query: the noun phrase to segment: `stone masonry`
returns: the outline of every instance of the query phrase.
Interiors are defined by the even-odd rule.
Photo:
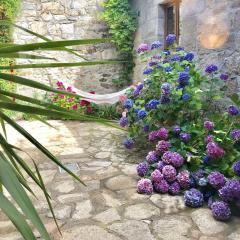
[[[80,39],[99,38],[106,37],[108,31],[106,25],[100,20],[101,4],[102,0],[22,0],[22,6],[15,24],[17,24],[33,31],[53,40]],[[112,79],[117,78],[120,70],[120,65],[102,65],[100,66],[63,68],[35,69],[19,70],[19,74],[46,84],[54,85],[58,80],[62,80],[75,86],[83,90],[90,91],[95,91],[98,93],[108,93],[116,91],[112,83]],[[116,59],[117,55],[115,48],[109,43],[104,44],[81,46],[74,47],[78,53],[85,55],[87,59],[91,60]],[[74,55],[64,52],[51,52],[40,52],[42,55],[56,58],[58,62],[75,62],[82,61],[82,59]],[[15,28],[14,33],[14,42],[21,44],[43,41],[21,30]],[[17,60],[19,64],[42,62],[48,62],[48,60]],[[35,95],[25,88],[18,90],[22,93],[28,95]]]
[[[229,88],[228,92],[240,91],[240,51],[239,53],[240,45],[240,0],[180,0],[180,45],[191,51],[195,52],[199,60],[199,66],[204,69],[209,63],[216,63],[223,72],[228,72],[231,76],[229,83]],[[171,0],[130,0],[133,7],[138,13],[139,28],[136,34],[135,45],[136,47],[142,42],[150,43],[155,40],[159,39],[163,42],[164,26],[164,13],[161,4],[171,2]],[[137,59],[137,65],[135,70],[134,79],[143,79],[142,72],[144,66]]]
[[[28,178],[28,183],[38,198],[31,197],[53,240],[240,240],[240,219],[234,217],[227,223],[215,221],[211,215],[211,211],[207,208],[193,209],[185,207],[182,196],[172,196],[165,194],[155,194],[151,196],[141,195],[136,192],[136,184],[138,179],[136,173],[136,163],[141,162],[145,156],[143,150],[137,149],[130,151],[124,149],[121,143],[125,133],[118,130],[94,123],[84,123],[73,121],[52,121],[48,122],[55,128],[36,122],[19,122],[19,124],[32,134],[67,166],[71,164],[78,164],[74,171],[85,183],[85,187],[64,172],[59,171],[58,167],[45,157],[28,142],[21,137],[12,129],[8,128],[8,138],[9,142],[30,153],[37,163],[52,200],[52,204],[62,232],[62,238],[57,230],[43,195],[39,188]],[[0,210],[0,240],[23,240],[12,224]],[[28,164],[32,162],[26,154],[21,155]],[[37,231],[34,230],[36,237],[40,237]]]

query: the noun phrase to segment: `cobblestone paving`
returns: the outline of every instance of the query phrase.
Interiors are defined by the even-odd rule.
[[[151,196],[140,195],[136,193],[136,184],[137,178],[135,173],[136,163],[143,160],[144,153],[138,150],[131,152],[126,151],[121,145],[124,133],[118,130],[92,123],[49,121],[55,128],[51,128],[38,122],[21,122],[22,126],[28,130],[53,153],[57,155],[64,164],[77,163],[79,168],[77,173],[88,186],[85,187],[74,180],[64,172],[60,172],[58,168],[37,151],[26,141],[16,135],[13,130],[9,130],[9,137],[10,141],[27,150],[36,160],[51,196],[57,219],[62,231],[62,238],[58,232],[40,190],[29,180],[30,185],[39,199],[33,199],[37,209],[41,215],[44,222],[53,239],[74,240],[183,240],[191,239],[196,240],[240,240],[240,220],[236,218],[227,223],[218,222],[213,219],[209,210],[205,208],[199,209],[190,209],[185,207],[181,196],[173,196],[155,194]],[[0,211],[0,240],[15,240],[22,239],[4,215]],[[26,160],[31,161],[24,154]],[[35,232],[38,237],[39,233]]]

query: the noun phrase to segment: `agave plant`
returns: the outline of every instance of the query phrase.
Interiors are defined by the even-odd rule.
[[[12,222],[24,238],[28,240],[36,239],[32,230],[26,220],[27,218],[39,232],[43,239],[49,240],[50,237],[43,224],[36,210],[27,193],[28,192],[34,195],[26,180],[26,176],[30,177],[41,189],[45,196],[55,221],[57,224],[50,201],[49,195],[37,166],[33,158],[34,170],[29,165],[19,154],[20,149],[8,143],[5,125],[6,123],[14,128],[44,154],[52,161],[81,183],[84,184],[77,175],[76,175],[67,168],[52,154],[42,145],[28,132],[23,128],[13,119],[5,114],[5,110],[9,110],[19,112],[31,114],[37,118],[42,115],[43,116],[58,118],[79,120],[84,121],[95,121],[112,126],[116,125],[110,121],[78,113],[72,110],[67,110],[63,108],[44,101],[25,96],[9,91],[0,90],[0,117],[1,125],[3,130],[0,134],[0,143],[1,147],[0,154],[0,207]],[[71,49],[65,48],[69,46],[101,43],[109,41],[109,39],[88,39],[80,40],[52,41],[38,34],[32,32],[27,29],[14,25],[17,27],[44,40],[45,42],[20,45],[8,43],[0,45],[0,57],[12,59],[18,58],[41,59],[48,59],[48,58],[31,53],[36,50],[67,51],[82,58],[83,57]],[[61,91],[36,81],[11,74],[6,73],[10,66],[0,66],[0,81],[12,81],[18,85],[23,85],[31,88],[43,90],[49,92],[63,94],[75,97],[77,95],[65,91]],[[14,69],[31,68],[37,68],[85,66],[100,64],[115,64],[119,61],[81,61],[73,63],[49,63],[18,65],[12,66]],[[15,201],[15,205],[4,195],[3,186]],[[0,20],[0,24],[12,24],[12,23]],[[16,204],[21,209],[21,212],[17,209]]]

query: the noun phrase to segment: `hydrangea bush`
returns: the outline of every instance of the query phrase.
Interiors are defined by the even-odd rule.
[[[126,101],[123,102],[124,111],[120,120],[120,125],[128,129],[129,135],[123,144],[129,149],[133,148],[138,139],[144,139],[154,148],[148,154],[145,161],[138,165],[137,170],[140,179],[137,188],[138,192],[144,194],[150,194],[154,191],[174,195],[184,193],[184,200],[186,205],[194,208],[203,206],[204,202],[208,202],[214,217],[219,220],[228,220],[235,209],[240,207],[240,153],[239,98],[236,94],[231,97],[235,104],[229,106],[226,112],[219,113],[211,110],[211,106],[224,96],[224,91],[228,77],[226,73],[220,74],[216,65],[206,66],[205,73],[201,73],[197,68],[193,53],[184,51],[184,49],[176,45],[176,39],[175,35],[169,35],[166,40],[168,45],[168,50],[161,50],[161,43],[156,41],[150,46],[144,43],[138,48],[138,52],[147,65],[143,73],[146,79],[128,92]]]

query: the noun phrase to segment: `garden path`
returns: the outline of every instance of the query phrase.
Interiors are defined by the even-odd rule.
[[[46,204],[42,193],[30,182],[31,186],[38,197],[34,202],[53,239],[74,240],[184,240],[192,239],[197,240],[240,240],[240,220],[235,218],[227,223],[218,222],[213,219],[209,210],[205,208],[197,209],[190,209],[185,207],[181,196],[173,196],[155,194],[151,196],[140,195],[136,193],[136,185],[137,179],[135,171],[136,163],[142,161],[144,157],[143,152],[138,150],[131,152],[125,150],[121,144],[124,133],[118,130],[94,123],[85,123],[66,121],[49,121],[55,128],[51,128],[39,122],[21,122],[20,124],[30,132],[65,164],[76,168],[76,163],[80,169],[76,172],[88,186],[84,187],[64,172],[60,172],[58,168],[48,160],[21,137],[16,137],[14,130],[9,129],[9,141],[28,151],[37,161],[43,177],[50,193],[57,218],[62,231],[62,239],[57,231]],[[21,238],[6,217],[0,211],[0,240],[17,240]]]

